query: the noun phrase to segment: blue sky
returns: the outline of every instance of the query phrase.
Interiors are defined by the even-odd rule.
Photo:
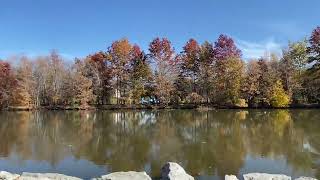
[[[189,38],[194,38],[201,42],[207,40],[214,42],[221,33],[232,36],[242,50],[245,58],[261,56],[265,50],[276,51],[287,44],[289,40],[296,41],[308,36],[314,28],[320,24],[320,0],[302,1],[298,0],[190,0],[0,0],[0,58],[7,58],[13,55],[22,54],[34,56],[47,54],[51,49],[55,49],[68,58],[82,57],[100,50],[105,50],[113,41],[126,36],[131,42],[139,44],[146,50],[149,42],[157,36],[169,38],[178,52]]]

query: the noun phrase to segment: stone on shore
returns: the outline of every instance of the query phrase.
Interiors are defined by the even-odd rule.
[[[116,172],[106,175],[105,175],[100,178],[96,178],[96,180],[151,180],[151,178],[145,173],[147,172],[140,172],[131,171],[127,172]]]
[[[161,172],[161,180],[194,180],[194,178],[185,172],[185,171],[179,164],[172,162],[168,162],[162,167]]]
[[[300,177],[298,178],[294,179],[296,180],[317,180],[317,179],[309,177]]]
[[[259,173],[249,173],[251,174],[247,174],[243,175],[244,179],[245,180],[291,180],[291,177],[285,175],[279,174],[275,174]]]
[[[30,173],[24,172],[19,178],[19,180],[81,180],[80,178],[69,176],[61,174],[51,173]]]
[[[21,175],[17,174],[13,174],[5,171],[0,171],[0,180],[81,180],[80,178],[54,173],[31,173],[25,172]],[[194,180],[194,178],[188,174],[186,172],[179,164],[172,162],[168,162],[162,167],[161,172],[161,180]],[[141,172],[130,171],[126,172],[115,172],[102,176],[98,178],[94,178],[91,180],[153,180],[147,174],[146,172]],[[291,177],[281,174],[254,173],[243,174],[244,180],[291,180]],[[234,175],[225,175],[225,180],[240,180]],[[299,177],[294,180],[317,180],[316,178],[306,177]]]
[[[5,171],[1,171],[0,174],[0,180],[12,180],[16,179],[21,175],[16,174],[12,174],[8,172]]]
[[[234,175],[225,175],[225,180],[238,180],[238,178]]]

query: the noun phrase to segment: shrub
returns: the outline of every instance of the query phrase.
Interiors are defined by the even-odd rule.
[[[236,103],[235,104],[236,106],[241,107],[248,107],[248,104],[247,104],[245,99],[237,99]]]
[[[280,80],[278,80],[274,85],[272,89],[271,100],[271,106],[274,107],[278,108],[283,107],[288,107],[288,106],[290,102],[290,97],[288,96],[283,88],[282,84]]]
[[[190,93],[186,98],[187,102],[190,103],[201,103],[203,101],[203,97],[200,95],[194,92],[192,93]]]

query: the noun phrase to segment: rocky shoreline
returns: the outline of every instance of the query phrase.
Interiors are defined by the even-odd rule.
[[[14,174],[4,171],[0,171],[0,180],[81,180],[81,178],[74,177],[61,174],[51,173],[29,173],[25,172],[20,175],[18,174]],[[188,174],[179,164],[172,162],[168,162],[162,167],[161,172],[161,176],[160,180],[194,180],[195,178]],[[92,180],[152,180],[150,176],[145,172],[141,172],[130,171],[126,172],[116,172],[102,176],[97,178],[93,178]],[[244,180],[291,180],[292,178],[286,175],[278,174],[254,173],[244,174],[243,177]],[[226,175],[224,180],[238,180],[238,178],[234,175]],[[317,180],[317,179],[309,177],[299,177],[294,180]]]

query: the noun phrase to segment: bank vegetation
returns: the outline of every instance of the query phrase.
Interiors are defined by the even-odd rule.
[[[280,55],[271,52],[258,59],[243,59],[241,51],[231,37],[222,34],[214,43],[206,41],[200,45],[194,38],[187,41],[183,48],[182,52],[176,52],[168,38],[156,38],[150,42],[148,52],[144,52],[137,44],[132,44],[125,38],[113,42],[106,50],[95,53],[83,58],[76,58],[73,62],[66,60],[56,51],[52,51],[49,55],[36,57],[19,56],[0,61],[0,109],[31,109],[42,108],[83,109],[105,107],[178,107],[182,105],[224,107],[303,107],[318,106],[320,101],[320,27],[316,27],[308,38],[295,42],[289,42]]]

